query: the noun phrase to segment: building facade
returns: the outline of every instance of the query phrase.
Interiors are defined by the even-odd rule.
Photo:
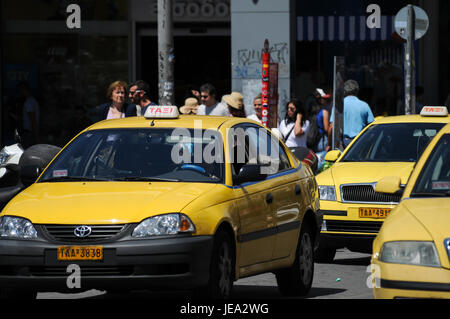
[[[175,59],[175,103],[182,107],[187,88],[209,82],[216,86],[219,97],[232,91],[244,92],[247,111],[251,113],[252,99],[260,89],[261,53],[265,39],[269,39],[272,62],[279,64],[279,116],[283,118],[286,101],[294,95],[305,101],[315,87],[332,87],[334,56],[345,56],[348,77],[357,79],[362,89],[362,98],[367,100],[376,114],[397,114],[402,112],[403,44],[393,30],[393,18],[400,9],[411,1],[377,1],[380,11],[381,27],[374,30],[367,28],[368,8],[373,1],[357,0],[344,0],[335,3],[323,0],[308,2],[295,0],[173,0]],[[24,0],[0,2],[0,14],[2,19],[0,51],[1,93],[1,145],[11,144],[13,118],[21,115],[20,106],[16,105],[17,84],[27,81],[40,105],[40,142],[62,145],[92,122],[92,112],[97,105],[107,102],[106,91],[109,84],[117,80],[123,80],[129,83],[137,79],[143,79],[150,83],[152,100],[158,103],[158,83],[157,0]],[[430,18],[430,27],[423,39],[416,41],[417,85],[424,88],[424,104],[443,104],[449,93],[450,84],[448,80],[450,48],[449,2],[444,0],[419,0],[411,2],[423,8]],[[72,12],[67,10],[71,4],[78,4],[81,13],[80,28],[68,28]]]

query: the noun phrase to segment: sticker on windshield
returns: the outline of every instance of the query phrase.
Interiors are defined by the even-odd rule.
[[[450,190],[450,182],[446,181],[434,181],[436,182],[432,182],[432,189],[435,190]]]
[[[64,177],[68,176],[68,170],[54,170],[53,173],[53,177]]]

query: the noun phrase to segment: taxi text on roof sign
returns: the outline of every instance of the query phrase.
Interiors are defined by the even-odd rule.
[[[144,115],[145,119],[162,119],[160,118],[169,119],[177,119],[179,116],[179,112],[177,107],[175,106],[149,106],[146,111]]]
[[[446,116],[448,115],[448,111],[446,106],[424,106],[421,111],[420,115],[423,116]]]

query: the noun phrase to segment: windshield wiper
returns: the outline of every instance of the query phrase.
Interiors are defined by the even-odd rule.
[[[446,191],[448,192],[434,192],[436,193],[431,192],[425,193],[426,192],[416,193],[411,193],[410,197],[445,197],[450,196],[450,191]]]
[[[65,176],[61,176],[59,177],[55,177],[41,180],[38,182],[82,182],[86,181],[91,182],[98,182],[111,181],[107,179],[91,178],[85,177]]]
[[[112,180],[117,181],[143,181],[145,182],[150,181],[154,181],[173,182],[180,182],[180,180],[179,179],[175,179],[156,177],[145,177],[135,176],[131,176],[129,177],[115,178]]]

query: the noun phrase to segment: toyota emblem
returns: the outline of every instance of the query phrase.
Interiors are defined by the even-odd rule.
[[[74,233],[76,237],[83,238],[88,237],[92,232],[92,228],[88,226],[79,226],[75,228]]]

